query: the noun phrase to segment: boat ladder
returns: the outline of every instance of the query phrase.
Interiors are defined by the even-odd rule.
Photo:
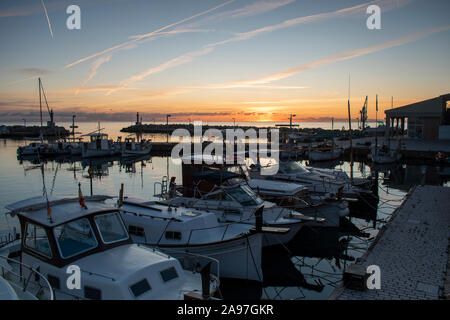
[[[154,196],[156,197],[168,199],[168,178],[167,176],[163,176],[161,182],[155,182],[154,185]],[[159,186],[159,193],[157,193],[157,186]]]

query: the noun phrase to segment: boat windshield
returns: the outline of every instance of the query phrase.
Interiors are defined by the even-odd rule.
[[[54,229],[55,238],[62,258],[69,258],[90,250],[96,248],[98,244],[90,223],[87,218],[81,218],[56,227]]]
[[[294,161],[291,161],[287,162],[281,162],[279,165],[279,170],[284,173],[289,174],[296,173],[294,174],[308,173],[309,171],[305,168],[298,164],[298,163]]]
[[[228,189],[225,191],[234,199],[244,206],[255,206],[259,205],[263,203],[263,200],[251,189],[247,186],[246,185],[242,185],[234,188]]]
[[[248,168],[244,165],[233,165],[235,166],[230,166],[226,167],[226,171],[234,173],[240,175],[242,178],[244,175],[247,180],[251,179],[247,169]]]
[[[105,214],[97,215],[94,219],[101,236],[103,242],[108,244],[117,242],[128,239],[128,234],[126,229],[120,217],[117,212],[112,212],[114,213],[109,213]]]

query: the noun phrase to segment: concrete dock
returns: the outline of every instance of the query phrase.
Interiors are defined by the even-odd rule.
[[[375,265],[380,266],[381,276],[381,288],[362,291],[352,290],[341,285],[334,290],[329,299],[336,300],[407,300],[440,299],[448,297],[449,284],[449,269],[450,265],[448,252],[450,231],[450,188],[435,186],[417,186],[407,196],[404,202],[394,213],[391,219],[380,231],[367,251],[356,263],[364,266]]]

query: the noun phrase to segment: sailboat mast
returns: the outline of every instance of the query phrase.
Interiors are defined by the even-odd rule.
[[[351,184],[353,184],[353,157],[352,138],[351,120],[350,101],[350,76],[349,74],[349,79],[348,98],[348,113],[349,129],[349,133],[350,151],[350,174]]]
[[[42,79],[38,78],[39,93],[39,97],[40,113],[40,121],[41,129],[42,131],[43,124],[42,107],[41,90],[41,80]]]
[[[375,139],[375,152],[377,152],[377,144],[378,128],[377,114],[378,110],[378,95],[376,95],[376,122]]]

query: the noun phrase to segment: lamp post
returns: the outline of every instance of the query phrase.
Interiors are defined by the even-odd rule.
[[[291,114],[289,119],[290,121],[290,128],[292,131],[292,125],[293,117],[297,117],[296,116],[295,114]]]
[[[166,116],[166,129],[167,133],[166,131],[167,135],[166,134],[167,138],[167,144],[169,141],[169,127],[168,120],[169,122],[169,117],[171,117],[170,113],[169,115],[168,113]]]
[[[26,127],[26,119],[22,119],[24,122],[24,127]]]

